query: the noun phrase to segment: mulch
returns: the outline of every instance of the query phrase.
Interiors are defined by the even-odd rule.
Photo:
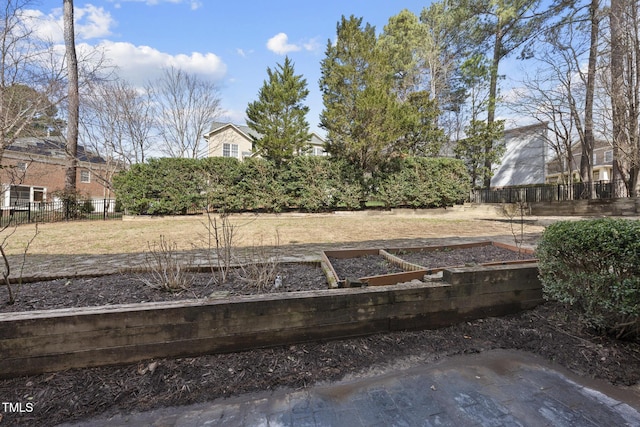
[[[436,330],[398,332],[334,341],[308,343],[227,354],[205,355],[191,358],[159,359],[121,366],[78,369],[55,373],[9,379],[0,381],[0,396],[3,402],[33,402],[33,411],[21,414],[4,413],[0,426],[47,426],[101,416],[209,401],[218,398],[283,387],[298,389],[319,382],[339,380],[347,375],[356,375],[409,358],[416,358],[426,363],[454,355],[476,353],[493,349],[511,349],[531,352],[563,366],[582,376],[601,379],[620,386],[640,385],[640,343],[621,341],[598,335],[583,323],[579,313],[558,303],[548,302],[531,310],[508,316],[475,320]],[[95,301],[116,301],[109,292],[117,289],[120,293],[133,294],[132,288],[139,279],[127,274],[107,278],[72,279],[50,283],[34,284],[34,295],[28,294],[26,285],[21,291],[19,301],[26,300],[29,307],[40,307],[38,300],[47,300],[59,294],[75,304],[85,303],[91,297]],[[307,265],[290,271],[282,270],[283,280],[281,291],[323,278],[317,265]],[[237,289],[217,289],[208,283],[202,294],[224,292],[255,292],[253,288],[240,280]],[[192,293],[191,289],[178,296],[168,292],[153,291],[162,298],[184,298]],[[150,296],[134,294],[145,301],[152,300]],[[51,290],[44,292],[44,286],[52,286]]]

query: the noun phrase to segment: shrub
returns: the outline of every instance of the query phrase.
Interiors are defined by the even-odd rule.
[[[351,205],[348,195],[348,189],[350,181],[342,164],[326,157],[304,156],[298,156],[291,160],[279,176],[284,185],[291,207],[310,212],[320,212],[334,209],[340,204]],[[355,205],[360,205],[358,200]]]
[[[242,161],[241,178],[236,185],[235,194],[238,200],[238,204],[243,211],[279,212],[288,206],[288,202],[285,192],[284,187],[278,178],[278,171],[273,162],[260,158],[249,158]]]
[[[373,197],[383,203],[388,207],[399,207],[428,208],[450,206],[465,199],[470,190],[468,173],[462,162],[456,159],[411,157],[393,163],[385,170],[376,177],[376,191]]]
[[[243,170],[241,162],[238,159],[230,157],[213,157],[201,159],[201,166],[206,184],[206,193],[208,208],[222,212],[236,212],[242,210],[242,200],[239,198],[237,185],[242,179]]]
[[[544,232],[536,252],[539,262],[539,269],[545,298],[552,299],[575,306],[584,312],[585,320],[592,326],[603,332],[620,337],[640,339],[640,222],[620,219],[597,219],[584,221],[562,221],[549,226]]]
[[[152,159],[147,163],[134,165],[127,171],[116,175],[113,180],[115,192],[129,214],[137,214],[164,215],[169,214],[184,214],[203,205],[203,195],[205,184],[204,177],[199,166],[199,161],[195,159],[175,158],[162,158],[160,159]]]

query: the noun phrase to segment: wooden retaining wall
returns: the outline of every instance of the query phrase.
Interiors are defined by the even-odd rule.
[[[443,282],[417,285],[401,285],[348,289],[338,289],[241,297],[219,300],[132,304],[103,307],[0,314],[0,378],[85,367],[129,363],[152,358],[192,356],[209,353],[229,352],[308,341],[351,337],[389,331],[437,328],[476,318],[508,314],[533,307],[543,301],[536,264],[446,269]]]

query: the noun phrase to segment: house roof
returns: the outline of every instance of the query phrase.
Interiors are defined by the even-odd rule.
[[[42,138],[30,137],[19,138],[5,149],[12,152],[43,156],[53,158],[66,159],[66,139],[61,136],[51,136]],[[81,161],[99,164],[103,164],[107,162],[102,156],[85,149],[83,145],[78,145],[77,159]]]
[[[217,133],[219,133],[229,128],[234,129],[245,137],[249,140],[252,140],[252,137],[256,138],[260,138],[261,135],[253,130],[249,126],[243,125],[237,125],[232,123],[226,122],[213,122],[209,132],[203,136],[207,138]],[[319,136],[315,132],[311,133],[311,137],[309,140],[310,145],[320,146],[324,145],[325,141]]]
[[[212,135],[223,131],[230,128],[234,129],[244,136],[249,140],[251,140],[251,137],[259,138],[261,136],[246,125],[237,125],[232,123],[226,122],[214,122],[211,127],[209,132],[204,137],[208,137]]]

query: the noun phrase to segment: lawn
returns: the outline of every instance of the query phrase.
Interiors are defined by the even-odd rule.
[[[513,224],[507,219],[498,215],[486,214],[444,213],[435,210],[433,214],[415,215],[391,215],[384,213],[324,214],[312,215],[274,214],[256,215],[232,215],[230,220],[236,231],[236,245],[241,246],[271,245],[278,241],[280,245],[299,244],[332,244],[400,239],[455,237],[480,237],[512,234],[512,224],[519,234],[519,224]],[[180,217],[80,222],[43,223],[38,226],[38,234],[29,247],[28,254],[92,255],[104,254],[140,253],[148,249],[148,243],[158,241],[162,235],[169,242],[175,242],[179,251],[207,247],[207,216]],[[13,229],[8,229],[1,233],[6,241],[6,254],[15,255],[23,253],[25,246],[34,235],[35,225],[24,225]],[[526,225],[525,233],[537,233],[543,231],[541,226]]]

